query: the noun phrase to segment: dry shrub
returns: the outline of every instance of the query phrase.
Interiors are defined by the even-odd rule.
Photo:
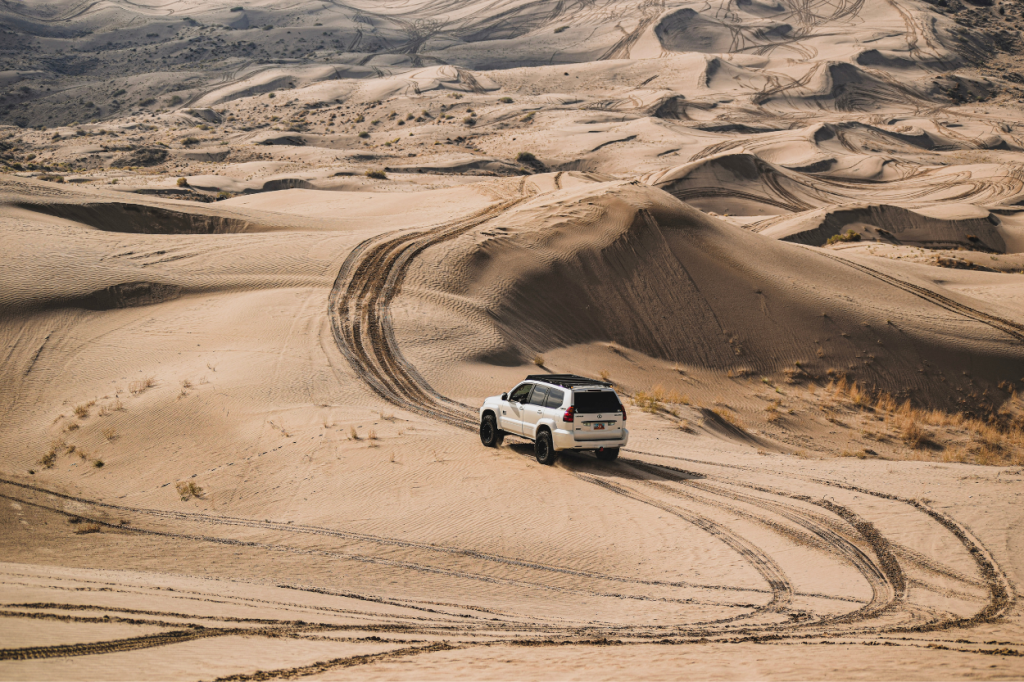
[[[545,359],[542,355],[538,354],[532,358],[532,363],[539,367],[544,367]]]
[[[880,412],[894,412],[897,408],[897,404],[894,398],[887,394],[884,393],[879,395],[875,405],[875,409]]]
[[[713,413],[727,423],[737,428],[743,429],[745,428],[741,421],[732,413],[723,409],[723,410],[710,409],[709,411]]]
[[[46,454],[40,459],[39,463],[45,468],[52,468],[56,463],[59,456],[65,454],[69,454],[74,451],[74,446],[70,446],[62,439],[55,439],[51,444]]]
[[[785,381],[788,384],[798,384],[807,381],[809,378],[808,374],[798,365],[791,368],[784,369]]]
[[[142,379],[130,382],[129,385],[129,392],[133,395],[138,395],[155,385],[156,381],[154,377],[147,377]]]
[[[728,370],[726,376],[729,378],[743,378],[752,375],[753,371],[748,368],[737,368]]]
[[[970,459],[970,454],[967,449],[959,446],[948,447],[942,454],[941,461],[949,463],[967,463]]]
[[[360,438],[355,426],[349,426],[349,435],[350,439],[358,441]]]
[[[920,448],[928,441],[928,437],[926,433],[913,418],[904,417],[897,422],[900,439],[911,448]]]
[[[775,424],[781,421],[782,417],[779,411],[781,404],[781,400],[777,400],[770,403],[764,408],[766,413],[765,419],[768,423]]]
[[[659,400],[651,393],[643,391],[638,391],[632,398],[632,404],[645,412],[652,413],[656,413],[660,410],[662,406]]]
[[[689,396],[679,393],[673,389],[666,394],[664,400],[669,403],[685,405],[690,405],[691,401]]]
[[[386,413],[380,412],[380,417],[383,421],[393,422],[397,419],[393,413]]]
[[[72,422],[65,427],[65,432],[72,432],[80,429],[80,425],[76,422]]]
[[[91,407],[95,404],[95,400],[87,403],[83,403],[75,406],[73,409],[74,415],[80,418],[84,418],[89,416]]]
[[[852,401],[855,406],[865,408],[870,407],[872,400],[872,396],[863,390],[861,388],[855,380],[848,388],[846,392],[847,397]]]
[[[608,371],[609,370],[600,370],[599,375],[601,380],[605,382],[609,382],[609,379],[610,375]]]
[[[74,534],[78,535],[94,533],[99,533],[101,529],[100,525],[93,523],[89,523],[87,524],[79,524],[78,527],[73,530]]]
[[[1001,451],[997,449],[983,445],[977,448],[976,455],[977,462],[979,465],[990,466],[998,465],[1003,463],[1003,459]]]
[[[185,379],[181,381],[181,387],[184,389],[189,389],[193,387],[192,383],[189,379]]]
[[[116,440],[119,436],[118,432],[113,427],[109,427],[104,429],[102,433],[104,437],[107,441],[111,441]]]
[[[100,459],[98,459],[93,462],[93,466],[96,468],[102,468],[105,466],[105,462]]]
[[[367,435],[368,440],[374,441],[378,438],[377,434],[375,430],[371,428],[371,429],[368,430]]]
[[[691,434],[695,433],[695,429],[692,426],[688,420],[683,419],[678,422],[677,425],[678,428],[685,433]]]
[[[203,489],[190,480],[186,482],[180,482],[176,483],[176,489],[182,501],[187,501],[192,498],[202,499],[204,493]]]

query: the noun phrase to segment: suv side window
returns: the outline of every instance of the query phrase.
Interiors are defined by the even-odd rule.
[[[551,388],[546,402],[546,407],[551,408],[557,408],[561,407],[564,397],[564,391],[555,388]]]
[[[509,402],[526,403],[530,392],[534,385],[535,384],[526,383],[519,386],[509,395]]]
[[[537,385],[534,391],[530,398],[530,405],[544,406],[548,395],[549,388],[545,386],[541,386]]]

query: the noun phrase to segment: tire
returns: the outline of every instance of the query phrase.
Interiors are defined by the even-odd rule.
[[[535,455],[538,462],[545,465],[553,465],[557,456],[553,446],[550,432],[546,430],[538,432],[535,442]]]
[[[495,416],[487,413],[481,421],[479,433],[482,444],[487,447],[497,447],[503,442],[504,433],[497,426]]]
[[[595,452],[597,459],[604,461],[612,461],[616,460],[619,455],[619,448],[606,448],[603,450]]]

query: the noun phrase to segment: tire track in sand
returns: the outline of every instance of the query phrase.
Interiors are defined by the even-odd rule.
[[[401,357],[386,308],[395,297],[412,258],[428,248],[469,230],[522,200],[510,199],[502,204],[446,226],[383,240],[375,244],[370,239],[349,257],[336,282],[331,311],[340,347],[358,374],[365,378],[380,396],[400,406],[468,430],[475,430],[476,420],[471,408],[438,395]],[[772,624],[762,634],[782,635],[785,631],[829,624],[832,634],[837,626],[852,632],[866,630],[854,626],[899,609],[910,619],[905,628],[948,627],[949,622],[965,620],[945,617],[922,623],[923,610],[906,605],[907,580],[890,543],[874,525],[846,506],[784,491],[760,490],[775,496],[808,502],[837,517],[869,550],[873,557],[844,535],[828,528],[791,503],[776,501],[770,503],[747,495],[738,495],[718,486],[703,486],[703,493],[760,508],[811,532],[824,547],[856,568],[870,586],[873,596],[870,603],[850,613],[818,620],[814,623]],[[639,492],[627,484],[572,472],[576,477],[618,495],[662,509],[706,531],[726,543],[756,569],[770,585],[773,596],[767,609],[785,611],[793,592],[789,579],[773,558],[749,541],[705,517]],[[1019,325],[975,311],[924,289],[895,279],[889,283],[957,312],[976,313],[983,321],[1016,336]],[[942,523],[976,558],[979,551],[973,542],[948,524]],[[745,515],[771,528],[777,521],[746,511]],[[978,563],[984,576],[996,575],[986,562]],[[1006,589],[992,588],[993,595],[1006,594]],[[865,627],[872,632],[886,629],[877,625]],[[991,602],[982,612],[994,612]],[[729,485],[745,485],[729,480]],[[667,483],[672,476],[661,476]],[[373,292],[374,282],[381,288]],[[858,264],[843,262],[858,269]],[[1005,603],[1005,597],[994,601]]]
[[[329,307],[332,330],[336,343],[354,371],[382,398],[406,410],[464,428],[475,428],[475,422],[469,415],[469,407],[438,394],[404,358],[398,349],[388,308],[400,288],[412,260],[425,249],[455,238],[512,208],[532,196],[535,190],[522,178],[515,193],[505,190],[497,203],[455,221],[394,236],[372,237],[357,246],[343,264],[329,297]]]

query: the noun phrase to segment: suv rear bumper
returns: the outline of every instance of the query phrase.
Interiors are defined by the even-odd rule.
[[[628,430],[624,428],[622,437],[617,439],[576,441],[572,431],[560,429],[555,429],[552,434],[552,440],[555,450],[595,450],[601,448],[612,448],[625,447],[628,442],[629,434]]]

